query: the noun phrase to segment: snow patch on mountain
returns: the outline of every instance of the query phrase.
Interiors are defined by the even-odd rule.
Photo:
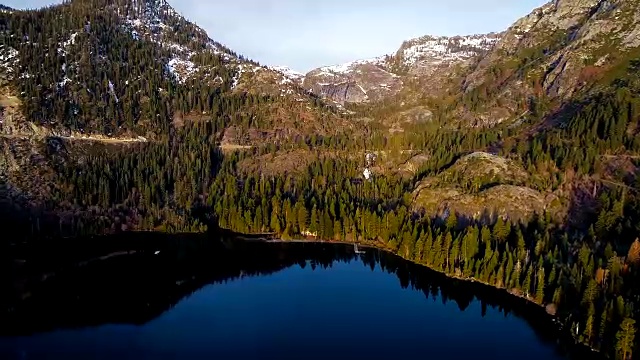
[[[17,50],[11,47],[0,44],[0,71],[6,74],[11,78],[14,76],[15,68],[19,59],[19,54]]]
[[[428,60],[435,63],[462,61],[466,60],[492,48],[499,39],[499,36],[493,34],[483,35],[457,36],[452,37],[440,36],[436,37],[432,36],[426,36],[408,41],[403,44],[396,56],[400,56],[404,64],[410,66],[424,60]]]
[[[173,68],[176,65],[185,65],[182,67],[188,67],[189,60],[193,53],[186,47],[170,40],[174,27],[172,24],[183,22],[185,23],[189,22],[164,0],[134,0],[131,5],[127,10],[125,14],[121,14],[125,24],[125,28],[129,31],[133,39],[138,40],[146,39],[154,42],[169,50],[174,54],[173,58],[169,60],[168,66]],[[219,44],[208,37],[205,31],[199,27],[195,27],[200,37],[206,39],[206,49],[228,61],[237,59]]]
[[[232,80],[231,89],[235,89],[241,81],[243,77],[247,76],[251,76],[256,74],[262,71],[269,71],[265,68],[251,63],[243,62],[237,63],[235,75]]]
[[[59,48],[58,49],[58,53],[62,55],[62,56],[66,56],[67,50],[68,48],[76,43],[76,39],[79,33],[75,32],[70,35],[69,39],[68,39],[61,43]]]
[[[183,60],[179,58],[173,58],[167,63],[166,67],[167,71],[174,76],[179,83],[184,83],[196,70],[196,65],[192,62],[187,60]]]
[[[111,80],[108,80],[108,85],[110,94],[112,95],[116,103],[120,102],[117,96],[115,91],[115,87]]]
[[[270,67],[271,70],[278,72],[285,76],[286,78],[291,80],[292,81],[297,83],[301,83],[305,76],[305,74],[296,71],[289,68],[290,67],[282,66],[273,66],[275,67]]]
[[[58,85],[58,89],[60,89],[64,88],[67,84],[71,82],[71,79],[70,79],[66,76],[65,75],[62,81],[58,82],[57,87]]]
[[[316,70],[318,72],[317,75],[339,75],[346,74],[358,71],[358,67],[362,65],[366,65],[383,66],[385,63],[385,56],[380,56],[374,58],[357,60],[341,64],[326,66],[320,68]]]

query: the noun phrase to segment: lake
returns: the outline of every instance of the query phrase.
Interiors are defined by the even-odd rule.
[[[124,256],[116,256],[80,267],[66,269],[30,290],[27,299],[11,306],[1,317],[0,359],[167,359],[186,358],[221,359],[390,359],[414,358],[445,359],[569,359],[557,342],[555,331],[541,309],[513,299],[505,293],[476,284],[453,280],[375,249],[366,249],[365,254],[355,254],[353,247],[327,244],[244,244],[240,246],[177,249],[164,247],[160,253],[146,251]]]

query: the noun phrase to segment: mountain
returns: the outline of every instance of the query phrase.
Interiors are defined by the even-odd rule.
[[[517,21],[504,32],[481,35],[446,37],[425,36],[404,42],[396,53],[369,59],[316,69],[306,74],[303,85],[312,92],[342,104],[377,103],[386,99],[395,103],[408,102],[424,108],[419,99],[434,98],[439,107],[456,107],[447,117],[457,118],[456,122],[466,126],[494,126],[501,123],[523,122],[532,115],[560,113],[560,107],[592,96],[611,85],[617,78],[628,75],[627,70],[633,71],[638,54],[640,28],[637,1],[586,1],[560,0],[550,2]],[[430,112],[435,110],[432,102],[428,107]]]
[[[380,58],[361,60],[339,65],[322,67],[311,71],[305,75],[303,84],[306,88],[315,93],[343,104],[349,102],[365,102],[378,99],[398,91],[402,84],[399,76],[388,71],[383,66],[384,60]]]
[[[278,66],[274,67],[271,67],[272,70],[282,73],[286,78],[299,85],[301,85],[305,76],[305,74],[296,71],[289,68],[285,66]]]
[[[326,104],[281,73],[242,57],[209,37],[204,30],[187,21],[164,0],[77,0],[35,11],[4,12],[0,14],[3,28],[0,52],[0,68],[6,83],[3,91],[16,109],[20,105],[22,115],[5,116],[3,134],[31,133],[34,125],[42,132],[88,134],[127,137],[163,138],[176,125],[205,118],[220,118],[221,128],[236,127],[240,117],[254,117],[264,126],[261,132],[240,138],[225,137],[230,142],[255,142],[269,138],[290,139],[311,133],[326,134],[327,115],[339,123],[340,118],[325,110]],[[228,118],[225,109],[232,105],[244,114],[234,119]],[[309,121],[282,121],[303,118]],[[269,105],[257,107],[258,101]],[[27,23],[44,25],[37,28]],[[95,8],[105,9],[96,14]]]
[[[448,77],[455,68],[469,66],[470,60],[482,55],[490,49],[500,37],[499,33],[483,35],[444,37],[425,36],[404,42],[395,54],[390,54],[371,59],[359,60],[339,65],[322,67],[307,73],[304,79],[304,87],[315,93],[341,103],[357,103],[378,101],[392,96],[400,92],[406,81],[417,77],[430,79],[432,84],[438,84]]]
[[[175,202],[176,189],[159,189],[153,184],[167,175],[173,185],[175,174],[184,182],[209,188],[221,152],[271,147],[347,143],[346,139],[357,139],[360,130],[343,115],[345,111],[319,98],[292,81],[279,70],[274,70],[247,59],[212,39],[200,28],[186,20],[164,0],[75,0],[37,10],[0,12],[0,176],[0,211],[6,223],[33,229],[28,219],[35,213],[39,220],[37,232],[53,234],[65,233],[68,226],[87,232],[119,231],[123,228],[144,229],[155,228],[154,218],[180,225],[182,229],[202,227],[193,223],[194,219],[185,215],[199,198],[194,194]],[[153,205],[124,205],[125,198],[138,197],[130,189],[113,198],[107,195],[110,185],[97,179],[105,178],[100,168],[111,162],[110,168],[124,170],[124,162],[147,174],[132,180],[138,189],[147,189],[145,196]],[[200,174],[193,178],[165,161],[167,156],[190,164],[183,171]],[[102,190],[84,188],[81,183],[101,186]],[[160,170],[151,180],[147,167]],[[152,199],[147,196],[158,191],[164,194]],[[124,158],[140,155],[136,160]]]
[[[637,61],[640,42],[640,4],[636,1],[611,1],[589,0],[585,1],[559,0],[549,3],[535,10],[512,25],[488,55],[482,59],[472,71],[466,74],[462,90],[469,104],[457,114],[463,118],[481,124],[489,125],[517,120],[532,112],[558,111],[560,107],[571,103],[576,99],[585,98],[619,85],[613,83],[618,79],[624,78],[625,86],[637,87],[637,72],[633,71]]]
[[[635,154],[637,127],[637,37],[637,2],[555,1],[535,10],[499,34],[446,37],[425,36],[404,42],[395,54],[324,67],[302,74],[285,67],[265,67],[238,54],[209,37],[205,31],[185,19],[164,0],[77,0],[35,11],[0,12],[2,44],[0,49],[2,170],[9,183],[6,191],[44,204],[53,190],[66,189],[63,198],[72,196],[60,167],[84,163],[102,141],[110,146],[109,155],[121,156],[117,146],[165,146],[157,154],[192,151],[189,144],[201,142],[226,150],[250,150],[256,153],[240,156],[232,171],[245,176],[255,173],[271,176],[300,175],[320,161],[348,161],[350,173],[363,174],[363,149],[372,149],[378,156],[375,172],[401,182],[413,199],[407,207],[443,217],[453,211],[474,219],[485,210],[518,219],[551,209],[558,219],[573,211],[597,211],[598,186],[612,183],[630,186],[636,178]],[[490,177],[483,171],[507,160],[524,172],[519,178]],[[468,161],[473,154],[489,154],[491,161]],[[514,199],[507,206],[495,207],[500,197]],[[574,149],[592,148],[587,158]],[[206,154],[203,158],[218,162],[218,155]],[[40,143],[30,140],[53,138],[57,140]],[[622,118],[616,109],[629,109]],[[80,146],[75,140],[93,140]],[[47,177],[29,176],[42,171]]]

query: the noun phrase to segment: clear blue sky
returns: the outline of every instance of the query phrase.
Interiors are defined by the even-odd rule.
[[[448,35],[482,33],[504,30],[516,20],[548,1],[544,0],[218,0],[168,0],[177,11],[206,30],[211,38],[226,45],[233,50],[266,65],[284,65],[296,70],[305,72],[319,66],[335,64],[362,58],[373,57],[393,52],[398,49],[403,40],[428,34],[437,35]],[[0,0],[3,4],[17,8],[33,8],[51,4],[55,0]]]

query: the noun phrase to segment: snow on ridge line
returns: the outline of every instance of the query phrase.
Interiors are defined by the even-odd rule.
[[[285,74],[285,75],[289,75],[293,77],[302,77],[306,75],[302,73],[294,70],[286,66],[271,66],[273,67],[268,67],[272,70]]]
[[[325,66],[318,69],[322,72],[337,73],[344,73],[353,71],[352,68],[358,65],[365,65],[369,64],[374,65],[381,65],[384,63],[386,55],[375,57],[373,58],[356,60],[340,64]]]
[[[459,36],[435,36],[429,35],[405,41],[400,49],[397,53],[384,55],[372,58],[356,60],[340,64],[320,67],[314,70],[314,75],[319,75],[328,77],[355,72],[358,65],[364,65],[385,66],[388,57],[394,57],[396,54],[402,56],[402,61],[409,65],[414,64],[426,57],[429,57],[442,62],[447,61],[454,61],[465,60],[474,56],[480,51],[489,49],[500,39],[500,35],[492,33],[488,34],[479,34]]]
[[[272,67],[267,67],[268,69],[279,73],[283,75],[284,79],[279,83],[283,84],[294,83],[301,84],[306,76],[306,75],[300,72],[293,70],[286,66],[274,66]]]
[[[429,57],[435,60],[446,61],[464,60],[477,55],[478,50],[486,50],[492,47],[499,40],[499,36],[491,35],[471,35],[469,36],[442,37],[427,36],[411,40],[405,43],[410,46],[402,47],[400,51],[404,62],[411,64],[421,60],[422,58]]]

